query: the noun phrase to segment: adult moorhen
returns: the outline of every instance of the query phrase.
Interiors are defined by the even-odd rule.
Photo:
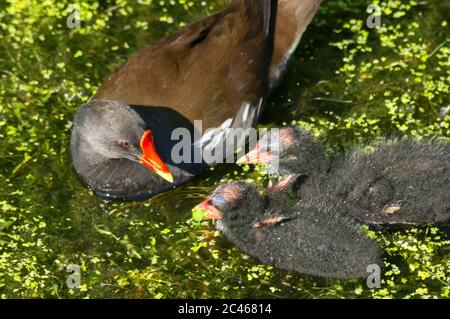
[[[273,43],[273,33],[276,5],[275,0],[234,0],[224,11],[195,24],[140,51],[115,72],[100,88],[92,100],[81,108],[75,116],[71,142],[72,157],[76,171],[84,182],[98,194],[110,198],[144,198],[168,189],[187,180],[207,167],[201,162],[192,164],[192,160],[175,163],[172,152],[174,144],[171,137],[175,129],[186,128],[193,134],[195,129],[193,125],[194,120],[202,120],[203,127],[250,127],[254,125],[264,103],[268,71]],[[241,114],[233,119],[236,113]],[[191,151],[196,151],[193,145]]]
[[[381,266],[378,247],[374,241],[358,231],[356,224],[342,214],[344,206],[338,205],[331,207],[326,205],[314,196],[310,196],[294,208],[287,208],[277,211],[269,204],[259,195],[255,186],[241,182],[233,182],[220,186],[200,204],[195,209],[205,211],[204,219],[217,219],[216,228],[224,233],[226,237],[242,251],[257,258],[264,263],[283,269],[296,271],[304,274],[332,278],[362,278],[368,276],[367,267],[374,264]]]
[[[334,203],[342,201],[346,208],[346,213],[365,223],[378,224],[418,224],[432,222],[447,222],[450,218],[450,193],[447,188],[450,183],[450,143],[433,139],[415,140],[411,138],[388,140],[372,145],[369,153],[361,147],[332,161],[327,159],[322,144],[306,131],[298,127],[281,128],[276,139],[270,138],[270,134],[263,135],[256,148],[237,162],[244,163],[268,163],[269,171],[274,174],[291,174],[288,181],[284,183],[286,187],[296,186],[299,199],[312,193],[332,207]],[[293,183],[298,176],[301,182]],[[279,150],[279,152],[271,152],[271,148]]]
[[[209,128],[217,128],[213,134],[206,135],[189,145],[190,154],[197,154],[199,149],[214,149],[225,128],[245,128],[254,127],[260,115],[270,88],[278,82],[294,49],[318,8],[321,0],[279,0],[256,0],[233,0],[225,10],[192,25],[141,50],[133,56],[103,83],[94,97],[78,111],[75,117],[71,141],[71,151],[74,167],[81,180],[98,195],[109,198],[143,199],[167,190],[186,181],[209,167],[201,158],[191,162],[174,160],[172,151],[177,143],[177,135],[171,136],[175,129],[185,128],[192,136]],[[194,127],[194,120],[202,120],[202,128]],[[236,143],[237,147],[245,142],[245,135]],[[277,30],[277,38],[274,43],[275,23]],[[278,8],[279,16],[276,22]]]

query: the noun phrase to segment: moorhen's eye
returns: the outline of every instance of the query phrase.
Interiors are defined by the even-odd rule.
[[[220,207],[218,207],[220,206],[216,204],[213,199],[209,199],[206,203],[208,206],[212,206],[219,210],[222,208]]]
[[[123,140],[119,140],[118,143],[119,146],[124,149],[127,149],[131,147],[131,143],[127,141]]]

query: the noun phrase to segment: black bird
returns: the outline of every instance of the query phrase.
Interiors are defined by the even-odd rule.
[[[337,278],[362,278],[368,276],[367,266],[375,264],[381,267],[378,246],[374,241],[358,231],[357,226],[341,213],[343,206],[329,207],[312,196],[294,208],[286,208],[281,211],[273,211],[273,207],[259,195],[254,185],[238,182],[233,182],[220,186],[199,205],[194,209],[206,211],[205,219],[217,219],[216,228],[224,233],[226,237],[242,251],[257,258],[264,263],[280,268],[320,277]]]
[[[284,127],[279,129],[269,130],[261,137],[256,145],[243,157],[236,162],[239,164],[267,164],[268,173],[274,175],[301,175],[299,174],[309,175],[315,172],[320,172],[327,171],[331,164],[327,157],[322,143],[314,138],[309,131],[304,130],[297,127]]]
[[[263,108],[269,90],[274,87],[284,73],[287,63],[302,35],[318,8],[321,0],[279,0],[255,0],[233,0],[226,9],[194,24],[139,51],[129,59],[103,83],[93,98],[79,110],[75,117],[71,141],[71,151],[74,167],[81,180],[97,194],[104,197],[136,199],[149,197],[183,183],[205,170],[211,162],[194,159],[189,154],[197,154],[199,149],[214,150],[227,128],[249,128],[255,126]],[[191,160],[180,161],[173,158],[172,150],[176,144],[177,135],[172,136],[175,130],[183,129],[191,134],[204,132],[210,128],[217,128],[213,134],[203,135],[201,140],[192,141],[183,149]],[[202,121],[202,128],[193,125],[196,120]],[[244,137],[238,141],[237,147],[245,141]]]
[[[258,142],[258,146],[238,162],[243,163],[268,163],[269,171],[274,174],[292,174],[289,185],[295,185],[291,182],[300,177],[301,183],[295,183],[300,199],[308,194],[314,194],[333,206],[335,202],[343,202],[346,208],[346,213],[365,223],[378,224],[418,224],[430,222],[447,222],[450,217],[450,143],[428,138],[418,140],[409,138],[388,140],[372,145],[369,152],[361,147],[332,161],[327,158],[322,143],[305,130],[297,127],[281,128],[278,140],[270,139],[270,134],[266,135]],[[278,153],[272,152],[271,148],[280,149]]]

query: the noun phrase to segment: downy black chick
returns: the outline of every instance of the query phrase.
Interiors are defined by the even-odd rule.
[[[370,150],[359,148],[332,161],[327,159],[323,145],[308,132],[298,127],[288,127],[280,129],[278,138],[272,141],[268,133],[258,143],[257,147],[238,162],[243,163],[267,163],[271,174],[288,175],[290,180],[285,186],[295,185],[300,201],[310,193],[326,202],[323,205],[332,206],[341,201],[346,208],[343,212],[365,223],[376,224],[419,224],[431,222],[447,222],[450,217],[450,143],[428,138],[417,140],[411,138],[386,140],[381,143],[371,145]],[[279,153],[271,152],[271,149],[279,149]],[[299,177],[301,182],[292,182]]]
[[[381,265],[378,247],[374,241],[359,231],[354,223],[341,212],[345,208],[341,206],[331,207],[311,197],[311,201],[301,203],[296,207],[280,211],[266,210],[264,199],[259,195],[255,186],[250,184],[239,182],[233,182],[219,186],[204,202],[195,207],[207,212],[204,219],[217,219],[216,228],[224,233],[226,237],[242,251],[257,258],[264,263],[280,268],[299,272],[303,274],[331,278],[362,278],[368,276],[367,267],[374,264]]]

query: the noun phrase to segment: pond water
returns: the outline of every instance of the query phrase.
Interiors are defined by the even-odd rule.
[[[219,166],[172,191],[143,202],[110,203],[97,198],[80,184],[72,169],[69,151],[71,121],[78,107],[90,97],[103,79],[133,52],[149,43],[223,7],[226,1],[141,1],[112,0],[98,2],[80,1],[81,29],[68,29],[66,23],[70,1],[41,1],[15,0],[0,3],[0,209],[0,296],[4,298],[21,297],[56,297],[203,298],[276,297],[295,298],[448,297],[450,292],[449,225],[427,225],[416,228],[389,227],[366,230],[383,246],[385,267],[381,289],[369,290],[363,281],[326,280],[274,269],[238,251],[207,222],[198,223],[191,220],[191,209],[222,181],[245,179],[264,185],[265,178],[260,169],[233,165]],[[418,3],[414,1],[379,1],[383,13],[381,29],[366,28],[368,1],[326,1],[305,35],[283,82],[272,96],[261,120],[261,126],[277,126],[289,123],[299,124],[325,136],[330,152],[342,151],[357,143],[367,143],[387,135],[432,136],[449,137],[450,117],[441,111],[449,105],[450,65],[450,4],[436,0]],[[79,265],[81,273],[81,288],[68,289],[66,268],[70,264]]]

